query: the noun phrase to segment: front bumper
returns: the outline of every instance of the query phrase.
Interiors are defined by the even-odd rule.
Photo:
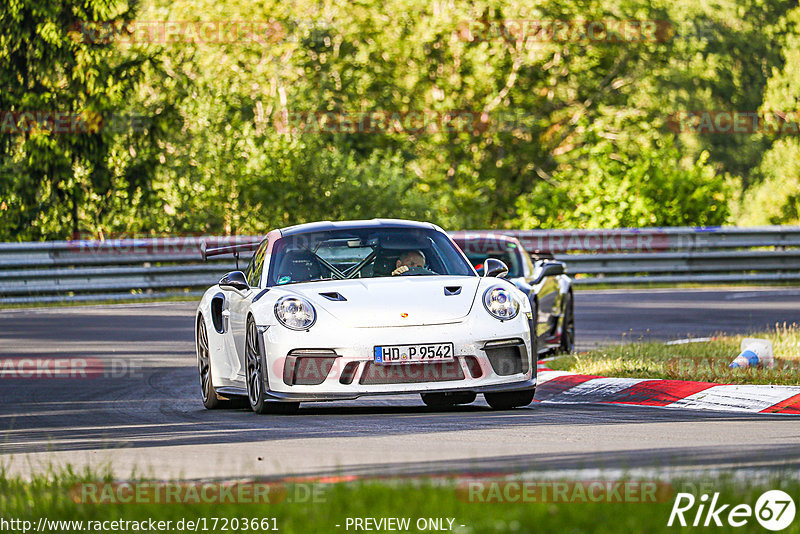
[[[279,325],[259,327],[262,352],[265,356],[265,392],[274,399],[300,401],[345,400],[367,395],[383,395],[417,393],[466,391],[479,393],[533,389],[536,382],[536,356],[532,354],[529,322],[526,314],[520,313],[515,319],[503,322],[488,318],[470,316],[463,322],[433,325],[372,328],[326,328],[316,325],[308,332],[293,331]],[[453,342],[455,360],[448,364],[402,364],[382,365],[374,363],[374,347],[378,345],[393,345],[434,343]]]
[[[460,391],[477,393],[518,391],[532,389],[536,387],[536,378],[522,382],[470,387],[435,388],[414,390],[396,390],[375,392],[373,391],[354,393],[326,392],[312,393],[266,391],[268,397],[278,400],[286,401],[311,402],[342,400],[354,400],[361,396],[378,395],[399,395],[415,393],[456,392]]]

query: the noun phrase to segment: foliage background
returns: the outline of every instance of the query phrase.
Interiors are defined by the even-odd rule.
[[[99,238],[120,234],[259,233],[275,227],[322,219],[393,217],[430,220],[449,228],[540,228],[797,223],[800,216],[800,135],[763,133],[728,135],[673,131],[669,122],[675,113],[698,110],[731,110],[797,114],[800,97],[800,8],[795,0],[635,1],[364,0],[346,3],[302,0],[141,0],[6,0],[0,8],[0,111],[63,111],[101,114],[105,126],[92,133],[68,134],[34,131],[0,133],[0,240],[61,239],[80,233]],[[493,117],[517,117],[508,127],[456,132],[287,133],[277,126],[286,112],[470,111]],[[88,21],[263,21],[280,30],[255,39],[220,43],[196,42],[186,36],[131,43],[124,34],[108,39],[89,39],[75,26]],[[508,20],[662,20],[673,30],[658,41],[580,42],[517,39]]]

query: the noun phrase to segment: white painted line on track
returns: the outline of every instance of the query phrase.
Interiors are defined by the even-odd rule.
[[[762,297],[762,294],[768,289],[760,289],[758,290],[751,290],[734,293],[730,295],[725,295],[724,300],[733,300]],[[771,290],[779,293],[779,296],[800,296],[800,289],[783,290],[774,288]]]
[[[619,392],[644,381],[648,381],[652,379],[623,378],[594,378],[570,388],[560,393],[557,398],[557,402],[562,403],[584,403],[593,398],[600,398],[601,401],[603,396],[611,396]]]
[[[713,341],[716,338],[708,337],[702,337],[698,338],[687,338],[669,341],[664,344],[668,346],[705,342]]]
[[[566,371],[539,371],[537,375],[537,385],[541,384],[556,378],[563,376],[569,375],[573,375],[573,373]]]
[[[759,412],[775,405],[795,395],[800,394],[800,387],[786,386],[748,385],[717,385],[665,406],[669,408],[680,408],[703,409],[721,411],[736,411]]]

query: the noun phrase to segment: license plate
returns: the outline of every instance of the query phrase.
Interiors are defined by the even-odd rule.
[[[374,352],[375,362],[379,364],[400,364],[426,362],[445,362],[454,360],[454,352],[453,343],[432,343],[430,344],[418,344],[383,346],[376,346]]]

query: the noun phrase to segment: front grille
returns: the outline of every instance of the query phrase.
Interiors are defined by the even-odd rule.
[[[294,353],[303,353],[300,351],[293,351],[286,359],[284,366],[283,379],[287,385],[319,385],[326,379],[332,368],[337,356],[295,356]]]
[[[506,376],[527,372],[529,367],[528,363],[527,352],[524,348],[524,345],[501,345],[503,346],[486,347],[484,348],[493,370],[497,375]]]
[[[474,378],[479,378],[483,376],[483,372],[481,368],[480,364],[477,358],[473,356],[468,356],[464,358],[470,375]]]
[[[360,384],[367,385],[400,384],[427,382],[435,382],[463,380],[465,376],[457,359],[451,362],[447,362],[383,365],[371,361],[367,363],[359,381]]]
[[[339,383],[346,385],[351,384],[353,381],[358,368],[358,362],[349,362],[344,368],[339,379]]]

